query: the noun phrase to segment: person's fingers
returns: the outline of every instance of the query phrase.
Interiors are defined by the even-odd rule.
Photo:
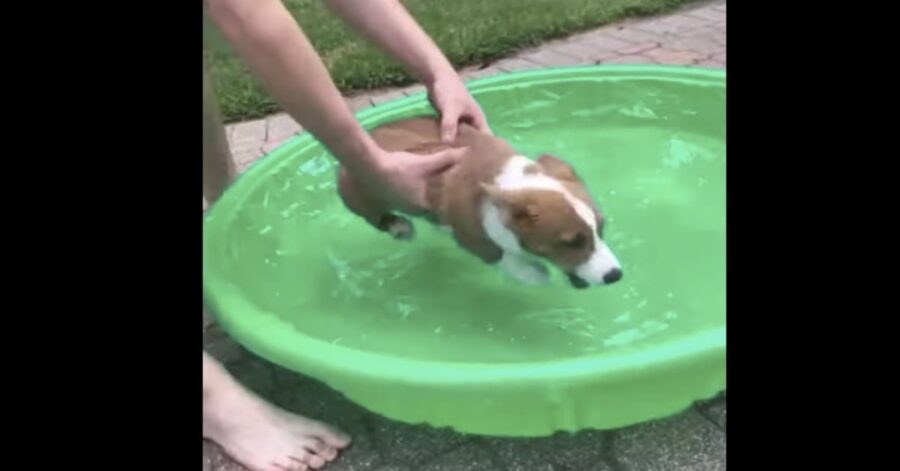
[[[420,162],[421,168],[424,174],[430,174],[439,173],[456,164],[461,159],[467,148],[453,148],[434,153],[426,156],[422,156]]]
[[[482,111],[477,109],[471,113],[471,121],[474,127],[480,130],[489,134],[494,134],[490,128]]]
[[[446,143],[452,142],[456,138],[460,113],[454,109],[448,107],[448,109],[441,112],[441,140]]]

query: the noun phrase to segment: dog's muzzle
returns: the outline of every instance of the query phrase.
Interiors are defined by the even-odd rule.
[[[603,278],[603,284],[607,285],[612,284],[618,281],[622,278],[622,272],[619,268],[614,268],[606,273]],[[583,289],[588,288],[591,284],[579,276],[572,273],[567,273],[567,276],[571,285],[577,289]]]

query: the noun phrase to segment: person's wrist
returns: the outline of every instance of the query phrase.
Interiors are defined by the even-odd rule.
[[[430,68],[427,74],[422,79],[424,85],[430,90],[438,83],[456,80],[460,80],[459,76],[449,63],[444,62],[442,63]]]
[[[348,159],[347,166],[352,173],[368,177],[376,177],[385,172],[387,167],[385,158],[386,152],[377,145],[370,135],[369,136],[364,130],[357,140],[352,151],[353,155]]]

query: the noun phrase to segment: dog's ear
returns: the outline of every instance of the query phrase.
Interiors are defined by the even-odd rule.
[[[545,154],[538,157],[537,162],[545,171],[548,175],[559,180],[570,181],[576,181],[579,179],[571,166],[562,160],[552,155]]]
[[[493,185],[482,183],[481,186],[484,190],[486,195],[489,200],[501,209],[504,215],[505,223],[513,225],[520,230],[527,230],[533,227],[538,221],[538,213],[535,206],[529,202],[522,192],[514,191],[505,191],[500,189]]]

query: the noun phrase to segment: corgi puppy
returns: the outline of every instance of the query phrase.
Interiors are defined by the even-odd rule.
[[[421,216],[449,230],[460,246],[489,264],[494,265],[522,283],[537,284],[547,282],[549,275],[545,263],[549,262],[565,273],[574,288],[614,283],[622,278],[621,264],[602,238],[604,219],[589,195],[583,182],[569,165],[557,157],[542,155],[534,161],[519,154],[503,140],[461,123],[456,141],[448,144],[441,142],[439,121],[429,115],[385,124],[371,131],[373,138],[384,150],[427,154],[451,147],[468,149],[459,163],[431,179],[427,184],[429,211]],[[341,166],[338,179],[338,191],[346,207],[376,228],[398,239],[411,239],[415,233],[412,222],[371,194]]]

